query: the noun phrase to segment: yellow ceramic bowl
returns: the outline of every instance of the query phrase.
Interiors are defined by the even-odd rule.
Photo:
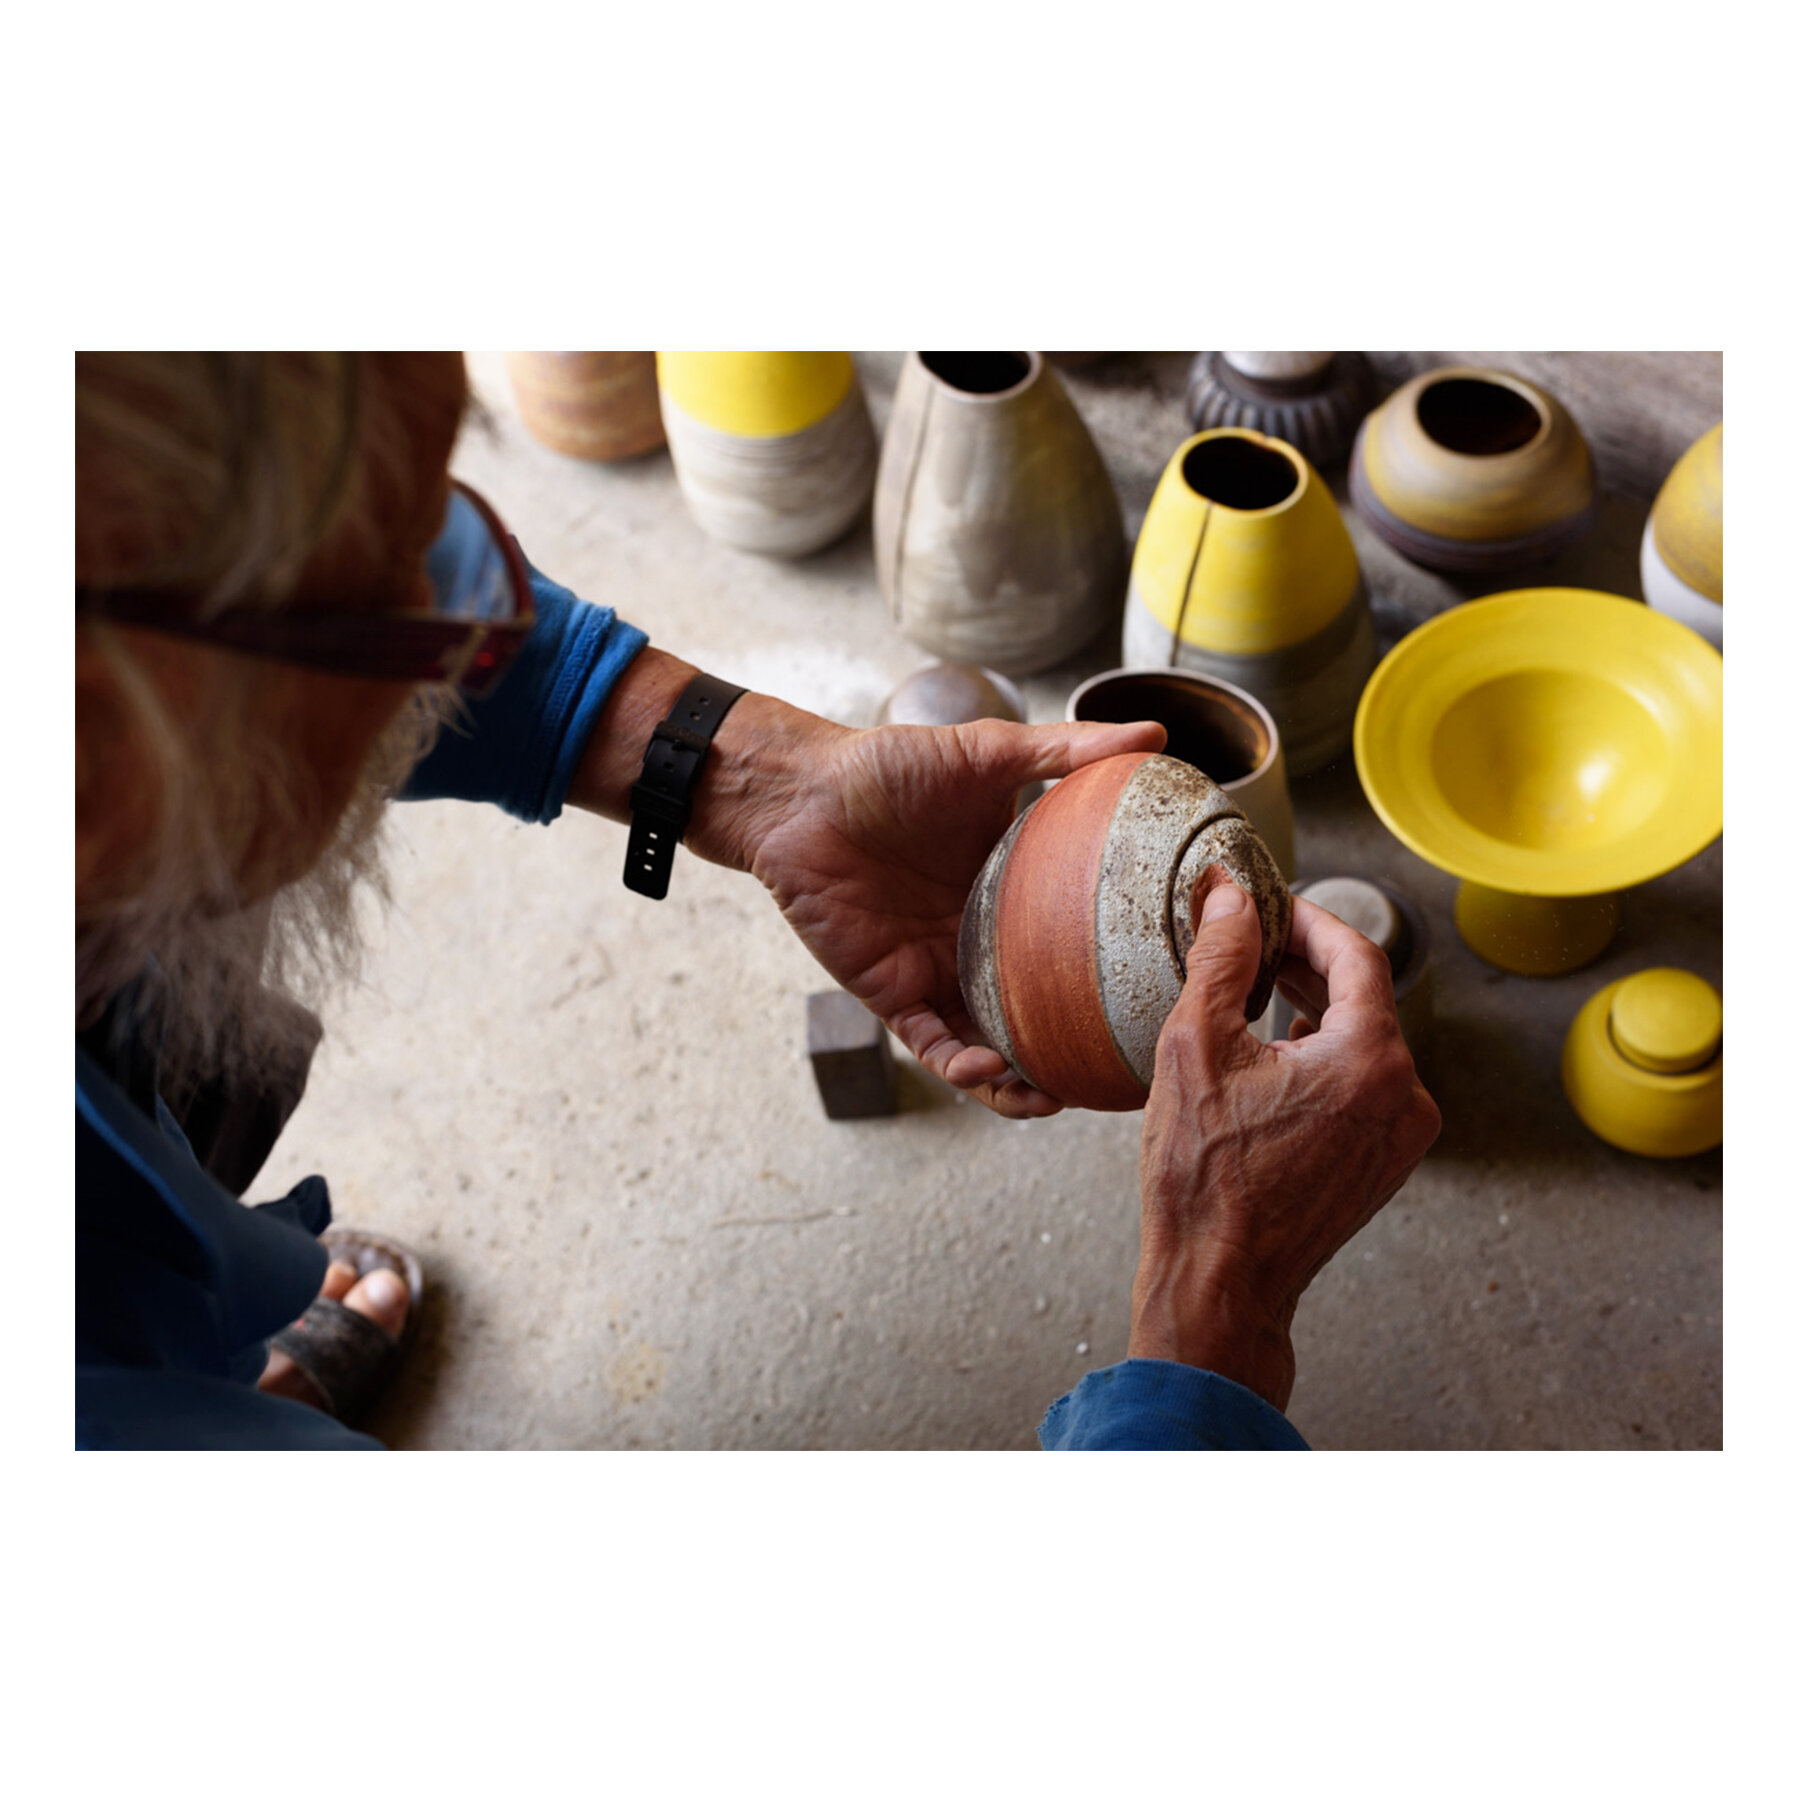
[[[1643,971],[1602,988],[1581,1008],[1565,1040],[1561,1072],[1566,1093],[1581,1120],[1601,1138],[1621,1149],[1646,1156],[1673,1157],[1697,1154],[1720,1144],[1723,1134],[1722,1008],[1717,992],[1701,978],[1680,969],[1662,968]]]
[[[1722,657],[1693,632],[1636,601],[1586,589],[1521,590],[1457,606],[1406,636],[1379,665],[1360,700],[1353,740],[1357,769],[1372,807],[1395,836],[1429,862],[1468,881],[1522,896],[1571,896],[1607,893],[1643,882],[1694,856],[1717,836],[1723,824]]]

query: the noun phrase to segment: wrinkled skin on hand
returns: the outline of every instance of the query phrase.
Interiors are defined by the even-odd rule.
[[[1026,726],[988,720],[949,728],[898,726],[836,735],[818,744],[820,763],[800,790],[780,798],[748,864],[770,890],[793,929],[831,976],[878,1014],[928,1070],[1010,1118],[1048,1116],[1061,1105],[1012,1073],[998,1053],[982,1046],[962,999],[957,972],[957,937],[964,903],[987,855],[1012,821],[1016,791],[1033,781],[1058,778],[1105,756],[1161,748],[1164,733],[1157,724]]]
[[[1388,961],[1368,940],[1316,905],[1296,899],[1290,946],[1277,980],[1287,996],[1320,1022],[1297,1021],[1291,1041],[1264,1045],[1246,1027],[1242,1009],[1259,964],[1260,930],[1254,909],[1235,886],[1222,886],[1209,896],[1181,998],[1162,1031],[1140,1152],[1142,1232],[1129,1354],[1187,1362],[1229,1377],[1285,1409],[1295,1377],[1290,1328],[1301,1294],[1334,1254],[1397,1192],[1439,1134],[1440,1111],[1419,1082],[1397,1020]]]

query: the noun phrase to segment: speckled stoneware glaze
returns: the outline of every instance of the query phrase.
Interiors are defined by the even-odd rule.
[[[1137,754],[1109,758],[1076,771],[1018,819],[985,863],[965,909],[959,942],[959,976],[976,1027],[1016,1073],[1066,1105],[1098,1110],[1135,1111],[1147,1100],[1159,1034],[1180,993],[1204,896],[1219,881],[1234,881],[1253,897],[1262,927],[1262,958],[1245,1017],[1259,1017],[1268,1002],[1291,924],[1291,897],[1271,855],[1226,793],[1196,768],[1163,755]]]

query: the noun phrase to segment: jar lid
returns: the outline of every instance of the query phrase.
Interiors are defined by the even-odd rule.
[[[1677,1073],[1698,1069],[1714,1059],[1722,1039],[1722,1003],[1718,992],[1702,978],[1683,970],[1664,967],[1644,971],[1621,982],[1613,998],[1610,1016],[1611,1033],[1619,1051],[1631,1062],[1650,1072]]]
[[[1410,953],[1410,937],[1404,917],[1386,893],[1372,882],[1354,877],[1326,877],[1307,883],[1299,893],[1372,941],[1387,957],[1396,975],[1403,968]]]

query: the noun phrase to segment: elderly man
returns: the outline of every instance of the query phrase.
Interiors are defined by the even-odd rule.
[[[632,824],[626,885],[661,892],[675,843],[758,877],[814,956],[944,1079],[1016,1119],[1056,1110],[976,1042],[956,981],[955,934],[968,889],[1023,784],[1161,741],[1155,725],[848,729],[710,678],[531,569],[489,506],[447,474],[468,394],[458,355],[89,355],[77,358],[77,1441],[87,1446],[377,1447],[330,1416],[314,1378],[271,1344],[322,1291],[366,1339],[386,1344],[403,1328],[408,1292],[386,1272],[332,1264],[319,1240],[330,1206],[318,1177],[262,1208],[239,1201],[302,1089],[318,1025],[286,989],[353,966],[357,887],[379,879],[378,821],[391,796],[482,798],[546,824],[571,804]],[[1263,1047],[1242,1025],[1259,946],[1255,916],[1232,888],[1210,900],[1181,1001],[1162,1038],[1144,1132],[1142,1245],[1128,1361],[1093,1374],[1051,1409],[1046,1445],[1300,1445],[1281,1413],[1294,1379],[1289,1326],[1303,1287],[1410,1174],[1438,1127],[1398,1032],[1384,959],[1331,916],[1299,903],[1283,986],[1321,1022],[1293,1043]]]

